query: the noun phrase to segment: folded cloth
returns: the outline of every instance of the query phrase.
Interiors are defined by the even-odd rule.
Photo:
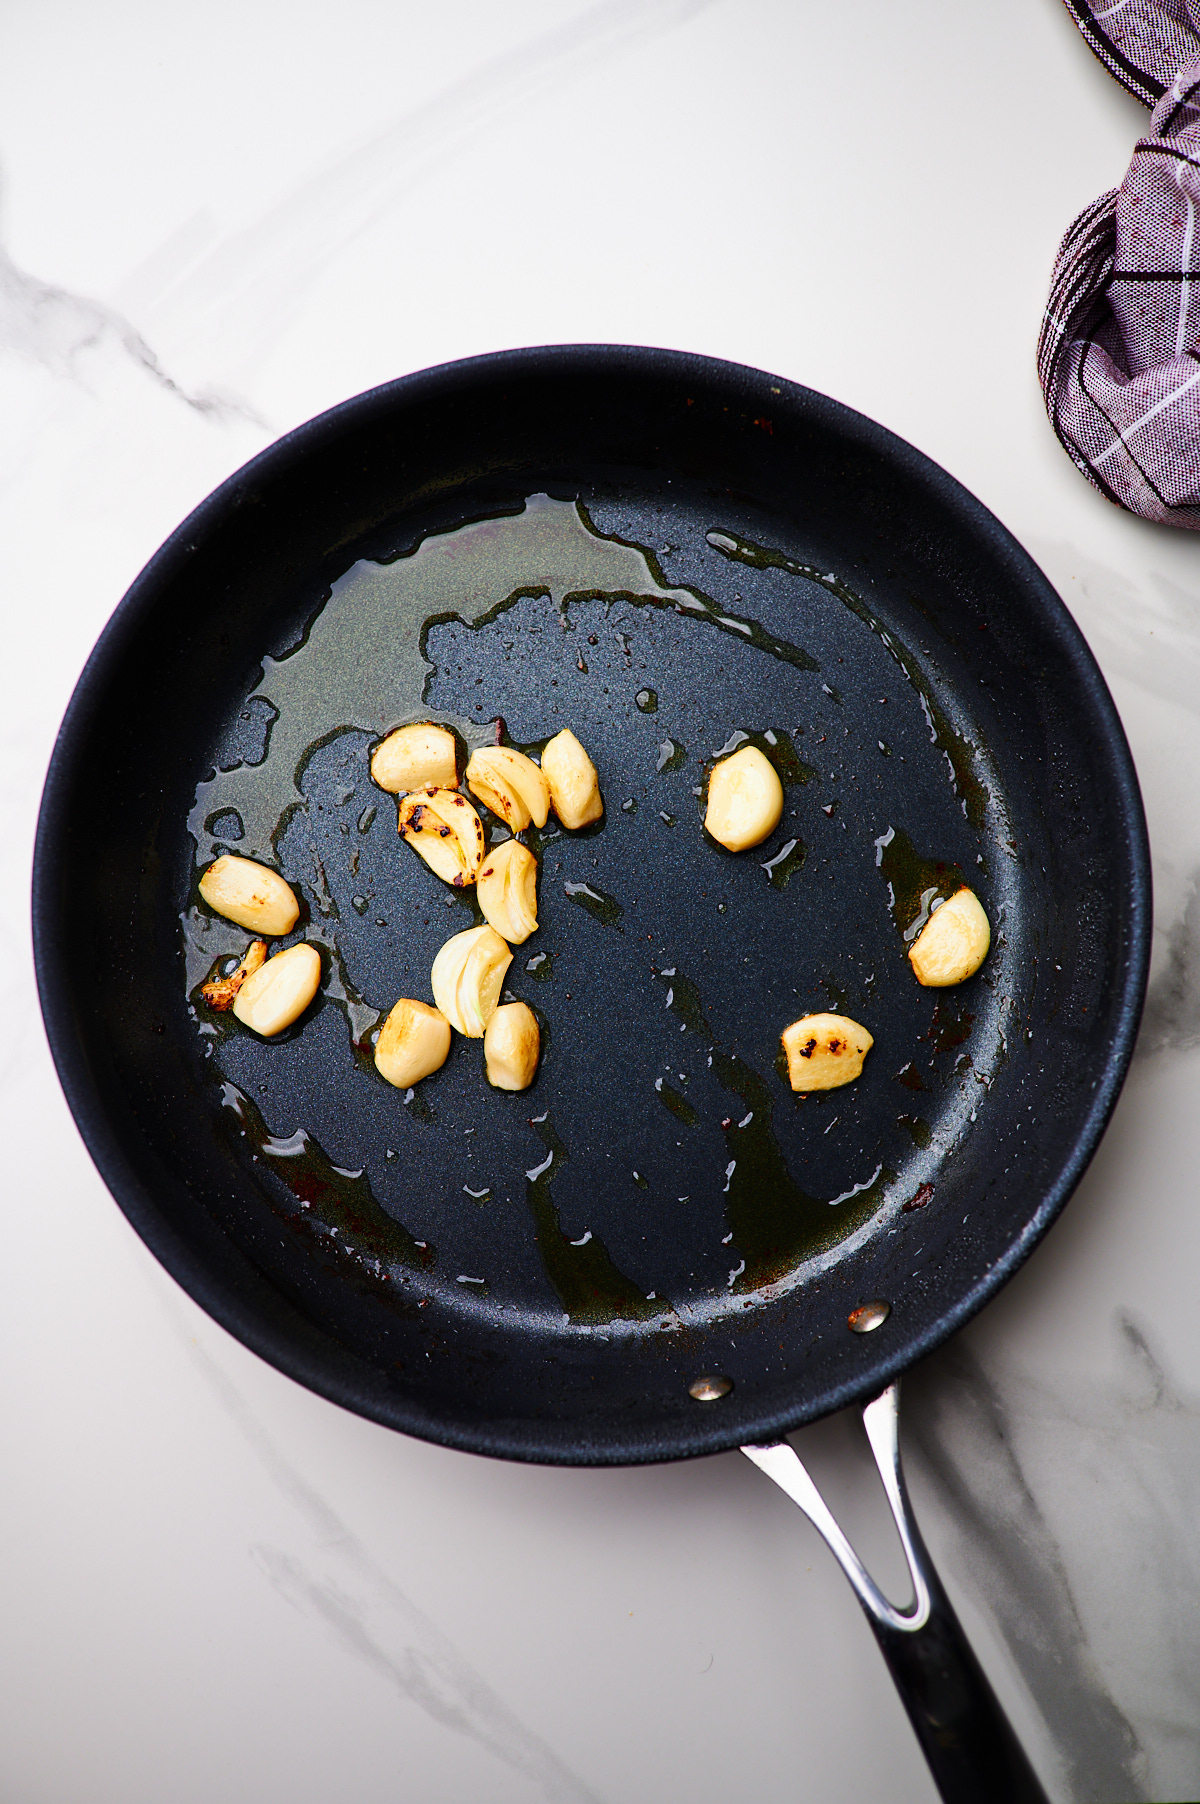
[[[1200,0],[1065,0],[1087,41],[1118,80],[1153,109],[1148,134],[1139,140],[1123,183],[1085,208],[1068,230],[1058,252],[1038,347],[1039,376],[1053,428],[1076,465],[1109,499],[1150,520],[1200,530],[1200,109]]]

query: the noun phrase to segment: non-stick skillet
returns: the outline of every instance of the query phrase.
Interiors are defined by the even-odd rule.
[[[1038,571],[997,521],[935,465],[870,421],[796,385],[731,365],[659,351],[586,347],[509,353],[424,372],[355,399],[292,433],[228,481],[166,542],[114,614],[73,695],[47,780],[37,843],[34,909],[39,986],[54,1056],[79,1127],[119,1204],[174,1277],[243,1342],[322,1395],[400,1430],[478,1453],[553,1463],[633,1463],[744,1447],[816,1520],[857,1586],[945,1798],[1042,1797],[962,1635],[906,1512],[896,1450],[895,1378],[975,1312],[1028,1255],[1079,1180],[1115,1103],[1137,1030],[1149,943],[1149,864],[1136,780],[1112,702],[1078,631]],[[515,1096],[488,1088],[476,1043],[458,1041],[444,1070],[405,1096],[375,1075],[370,1033],[399,994],[424,998],[439,944],[479,918],[471,892],[449,892],[397,839],[393,800],[371,785],[367,756],[382,731],[413,717],[448,721],[466,750],[499,737],[530,749],[570,725],[599,765],[607,812],[600,828],[531,836],[540,864],[540,931],[515,954],[506,985],[540,1016],[544,1057],[533,1089]],[[320,946],[326,977],[319,1002],[280,1042],[261,1043],[203,1006],[196,986],[247,942],[198,902],[196,874],[221,849],[278,865],[304,900],[297,935]],[[860,1403],[910,1559],[916,1601],[902,1614],[873,1591],[782,1436],[850,1402]],[[787,796],[779,831],[757,851],[731,856],[703,833],[704,788],[715,756],[750,741],[777,765]],[[863,1022],[876,1039],[860,1081],[823,1097],[795,1098],[778,1064],[780,1030],[801,1014],[833,1008]],[[905,953],[929,908],[964,881],[985,901],[995,937],[983,971],[953,991],[921,990]]]

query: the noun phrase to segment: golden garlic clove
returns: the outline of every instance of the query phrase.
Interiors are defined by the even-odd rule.
[[[299,903],[289,884],[276,872],[249,858],[225,853],[208,867],[199,881],[199,894],[211,909],[254,933],[268,937],[280,937],[292,931],[299,917]]]
[[[477,898],[486,920],[510,945],[522,944],[537,928],[536,861],[532,853],[516,839],[502,843],[487,855],[477,879]]]
[[[493,928],[485,925],[464,931],[454,936],[441,947],[432,965],[431,984],[436,1006],[455,1029],[468,1037],[481,1038],[497,1005],[512,954],[510,948]]]
[[[457,751],[454,735],[446,728],[430,723],[415,723],[397,728],[386,736],[373,752],[370,765],[372,780],[384,790],[398,794],[424,787],[458,788]]]
[[[398,810],[398,831],[438,876],[456,888],[475,882],[484,854],[484,832],[481,820],[469,801],[455,790],[434,786],[428,786],[401,797]]]
[[[265,963],[267,952],[266,942],[257,938],[252,942],[235,970],[226,977],[213,980],[200,986],[205,1003],[215,1011],[222,1012],[230,1009],[245,981]]]
[[[407,1089],[440,1068],[447,1058],[451,1043],[451,1025],[438,1010],[419,1001],[401,998],[390,1012],[380,1032],[374,1051],[375,1064],[381,1075],[396,1088]]]
[[[233,1002],[233,1014],[245,1025],[265,1039],[279,1034],[302,1014],[316,995],[321,979],[321,960],[316,948],[306,943],[299,943],[277,953],[244,982]]]
[[[972,890],[965,886],[936,908],[907,955],[920,984],[929,987],[943,987],[961,982],[975,973],[983,962],[990,948],[990,925],[986,913]]]
[[[568,729],[563,729],[549,741],[542,752],[541,771],[548,785],[551,805],[564,828],[576,830],[599,820],[604,812],[596,768],[575,735]]]
[[[845,1017],[829,1013],[820,1013],[804,1017],[790,1025],[781,1036],[788,1064],[789,1081],[794,1092],[807,1092],[830,1089],[851,1082],[860,1075],[866,1054],[873,1044],[873,1036],[862,1026]]]
[[[523,1001],[499,1006],[492,1015],[484,1036],[485,1069],[488,1082],[498,1089],[515,1092],[527,1089],[535,1077],[540,1051],[540,1033],[534,1013]]]
[[[782,784],[772,764],[756,746],[744,745],[729,757],[715,765],[710,776],[705,829],[730,851],[737,852],[759,845],[773,832],[782,815],[784,799]]]
[[[466,782],[473,794],[507,824],[513,832],[523,831],[531,822],[539,828],[544,827],[549,812],[550,794],[546,777],[534,762],[524,754],[509,747],[494,746],[481,748],[473,753],[465,772]]]

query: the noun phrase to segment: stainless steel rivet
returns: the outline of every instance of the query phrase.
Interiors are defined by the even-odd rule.
[[[688,1387],[690,1396],[695,1400],[703,1402],[715,1401],[727,1395],[733,1389],[733,1381],[725,1375],[706,1375],[693,1380]]]
[[[852,1311],[848,1318],[848,1326],[852,1332],[862,1334],[869,1333],[882,1325],[891,1313],[891,1304],[882,1300],[873,1300],[859,1306]]]

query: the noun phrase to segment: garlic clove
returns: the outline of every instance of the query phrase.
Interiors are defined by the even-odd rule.
[[[456,934],[440,948],[431,969],[431,986],[437,1007],[454,1028],[467,1037],[480,1038],[497,1006],[505,975],[512,958],[511,949],[493,927],[484,925]]]
[[[549,812],[550,794],[546,777],[534,762],[524,754],[509,747],[495,746],[481,748],[474,752],[466,768],[465,779],[472,793],[508,825],[513,832],[523,831],[531,822],[539,828],[544,827]]]
[[[278,873],[255,861],[238,855],[224,854],[206,869],[199,882],[199,893],[206,904],[216,912],[256,934],[268,937],[280,937],[292,931],[299,917],[299,903],[291,887]]]
[[[759,845],[773,832],[782,815],[784,799],[782,784],[772,764],[757,747],[748,744],[715,765],[710,775],[707,810],[704,825],[709,834],[730,851],[737,852]]]
[[[320,955],[312,945],[302,942],[277,953],[243,983],[233,1002],[233,1014],[245,1025],[264,1038],[274,1037],[298,1019],[316,995],[321,981]]]
[[[379,1034],[374,1053],[376,1067],[388,1083],[405,1090],[442,1067],[448,1055],[452,1037],[450,1024],[438,1010],[418,1001],[401,997],[390,1012]]]
[[[928,987],[943,987],[959,983],[974,974],[982,964],[990,948],[990,926],[987,915],[973,891],[964,886],[936,909],[908,953],[913,970],[921,984]]]
[[[456,888],[475,882],[484,854],[484,832],[481,820],[469,801],[455,790],[434,786],[427,786],[402,796],[398,809],[398,827],[401,835],[439,877]]]
[[[430,723],[414,723],[394,729],[378,744],[372,754],[370,766],[372,778],[377,785],[387,791],[397,794],[428,786],[456,789],[458,784],[456,743],[453,734],[446,728]]]
[[[477,878],[477,899],[486,920],[510,945],[522,944],[537,928],[536,859],[526,846],[514,839],[502,843],[487,855]]]
[[[562,825],[569,830],[577,830],[600,819],[604,811],[596,768],[582,745],[569,729],[563,729],[548,742],[542,752],[541,769],[548,785],[551,803]]]
[[[540,1051],[540,1035],[537,1020],[525,1002],[514,1002],[497,1008],[488,1023],[484,1038],[485,1071],[489,1083],[502,1090],[515,1092],[527,1089],[535,1077]]]
[[[222,1012],[230,1009],[236,997],[246,980],[264,964],[267,954],[266,941],[257,938],[251,944],[234,971],[227,976],[201,985],[200,990],[206,1004],[215,1011]]]
[[[873,1044],[873,1037],[865,1028],[848,1018],[829,1013],[820,1013],[801,1018],[785,1029],[781,1037],[788,1064],[789,1081],[794,1092],[808,1092],[831,1089],[853,1081],[861,1074],[865,1056]]]

